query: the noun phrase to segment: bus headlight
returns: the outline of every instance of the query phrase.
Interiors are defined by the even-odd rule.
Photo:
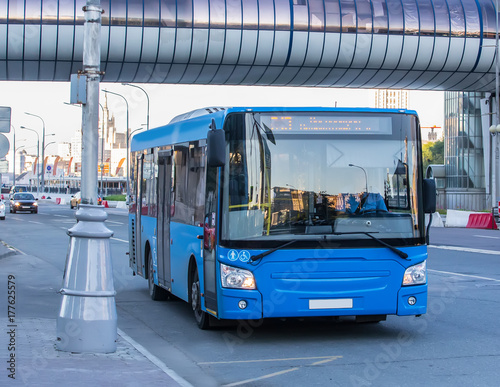
[[[221,271],[221,275],[222,287],[226,288],[241,289],[256,289],[255,279],[253,275],[250,271],[226,265],[221,263],[220,265]]]
[[[405,272],[402,285],[405,286],[425,284],[426,282],[426,260],[418,264],[408,267]]]

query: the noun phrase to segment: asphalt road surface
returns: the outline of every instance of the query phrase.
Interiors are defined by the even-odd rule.
[[[180,375],[196,386],[222,385],[237,386],[497,386],[500,379],[500,342],[498,331],[500,316],[500,231],[487,230],[432,228],[428,262],[429,290],[428,313],[420,318],[389,316],[387,321],[376,324],[357,324],[351,319],[276,319],[258,323],[240,322],[218,327],[209,331],[199,331],[189,305],[176,299],[156,302],[149,299],[146,280],[133,276],[128,264],[127,216],[124,211],[109,209],[106,224],[114,233],[111,244],[119,328]],[[69,240],[66,231],[75,224],[74,209],[41,201],[38,214],[20,213],[7,215],[6,221],[0,221],[0,240],[28,254],[36,256],[50,264],[61,276],[31,286],[49,287],[57,290],[61,282]],[[59,312],[54,308],[46,308],[41,300],[38,314],[53,317]]]

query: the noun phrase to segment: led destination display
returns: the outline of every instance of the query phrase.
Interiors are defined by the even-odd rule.
[[[283,115],[263,115],[261,117],[261,121],[275,133],[318,133],[337,132],[340,134],[372,134],[376,135],[385,134],[392,134],[392,117],[388,116],[344,115],[339,115],[335,116],[330,114],[326,115],[317,114],[313,115],[291,114]]]

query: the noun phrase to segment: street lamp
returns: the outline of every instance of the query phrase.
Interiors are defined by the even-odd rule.
[[[149,96],[147,92],[142,88],[136,85],[135,85],[128,83],[122,83],[122,85],[127,86],[134,87],[141,90],[146,95],[147,101],[147,129],[148,131],[150,127],[149,125],[149,121],[150,103]]]
[[[16,147],[16,143],[15,128],[12,124],[11,127],[13,131],[13,149],[14,153],[13,158],[13,181],[12,185],[15,186],[15,169]]]
[[[21,125],[20,129],[28,130],[33,132],[36,133],[37,137],[37,169],[36,173],[37,179],[37,196],[39,196],[39,189],[40,185],[39,178],[39,170],[40,154],[39,150],[40,146],[40,141],[38,132],[36,130],[22,126]]]
[[[127,194],[127,202],[128,202],[130,194],[129,185],[129,156],[128,158],[129,150],[129,139],[130,135],[129,122],[129,107],[127,99],[122,95],[118,93],[112,92],[107,90],[103,90],[104,93],[107,93],[121,97],[124,101],[126,105],[126,127],[127,125],[126,132],[126,140],[127,164],[126,168],[127,184],[126,190]]]
[[[102,200],[103,198],[103,179],[104,159],[104,108],[101,103],[99,103],[102,113],[101,135],[101,162],[100,166],[101,178],[101,185],[100,194]]]
[[[44,154],[45,134],[45,124],[44,120],[40,116],[27,112],[25,112],[26,115],[33,116],[40,119],[42,122],[43,127],[42,130],[42,156],[41,154],[42,160],[42,170],[41,181],[41,185],[42,195],[44,192],[44,166],[44,158],[45,160]]]
[[[365,169],[357,165],[352,164],[348,164],[350,168],[351,167],[355,167],[361,169],[364,173],[365,177],[366,191],[365,191],[368,195],[368,186],[367,175]]]

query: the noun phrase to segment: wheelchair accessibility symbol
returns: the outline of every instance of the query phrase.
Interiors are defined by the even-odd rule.
[[[239,252],[239,256],[238,257],[241,262],[248,262],[250,259],[250,253],[248,251],[244,250],[243,250]]]

